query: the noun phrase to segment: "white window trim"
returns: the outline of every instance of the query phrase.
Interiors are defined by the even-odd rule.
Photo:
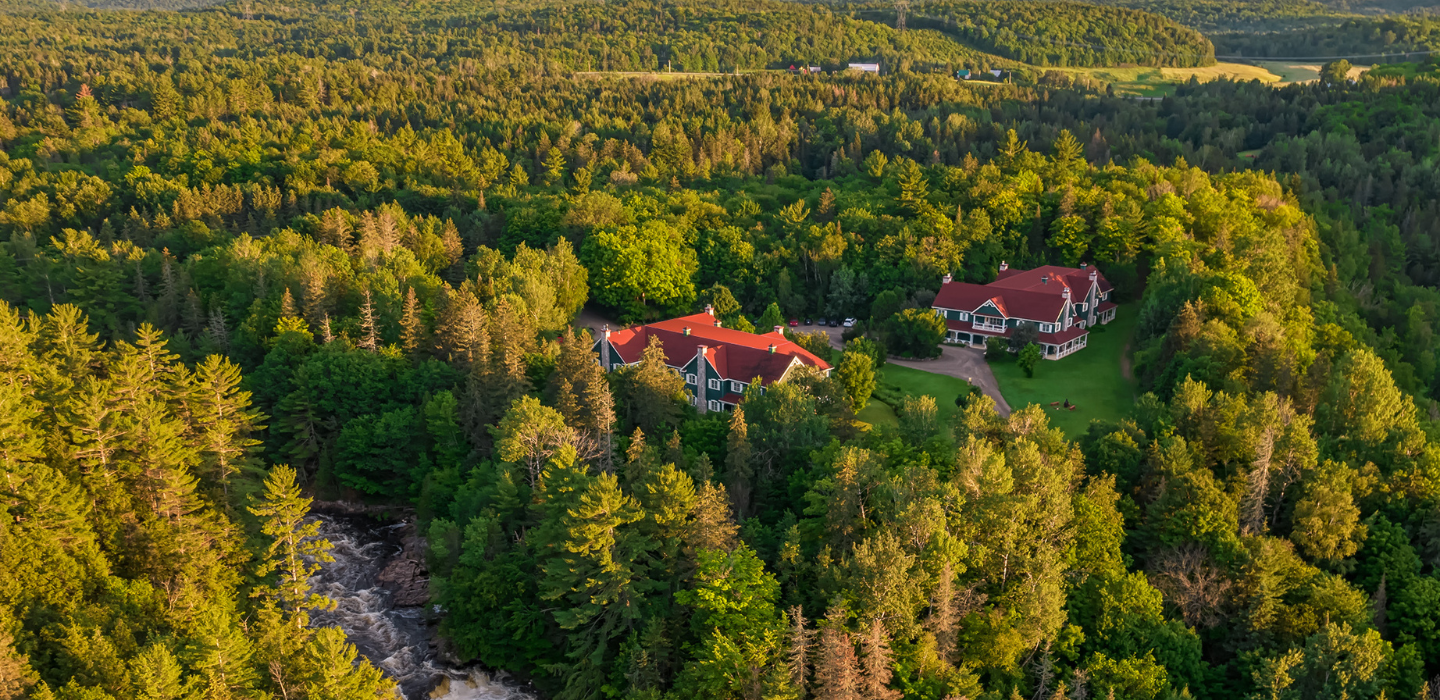
[[[708,381],[708,388],[712,390],[721,390],[721,380],[717,378],[710,378]]]
[[[695,374],[691,373],[687,373],[685,376],[687,384],[694,385],[697,383],[697,378]]]
[[[731,391],[734,393],[743,393],[746,387],[743,383],[737,381],[731,380]]]
[[[709,400],[707,406],[708,410],[713,411],[719,411],[723,408],[720,401],[716,400]]]

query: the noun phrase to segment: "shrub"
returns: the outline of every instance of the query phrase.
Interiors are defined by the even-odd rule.
[[[1008,340],[1002,337],[989,337],[985,343],[985,357],[987,361],[994,362],[1008,360],[1012,358],[1008,348]]]
[[[941,351],[939,346],[945,337],[946,327],[943,320],[929,309],[906,309],[891,317],[885,324],[885,342],[887,348],[902,355],[926,358],[938,356]]]
[[[1041,346],[1033,342],[1026,345],[1020,352],[1017,359],[1019,367],[1023,370],[1027,377],[1033,378],[1035,369],[1042,356]]]

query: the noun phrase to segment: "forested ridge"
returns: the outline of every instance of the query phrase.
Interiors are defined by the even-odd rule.
[[[316,16],[259,3],[182,13],[20,12],[0,16],[0,498],[0,698],[389,698],[391,685],[334,630],[307,624],[327,604],[304,585],[326,546],[303,519],[311,494],[413,507],[422,526],[440,630],[458,656],[519,675],[547,697],[1203,699],[1440,698],[1440,436],[1434,335],[1440,318],[1440,213],[1435,204],[1440,117],[1433,70],[1276,90],[1254,83],[1190,84],[1161,101],[1114,100],[1064,75],[980,88],[900,67],[883,77],[744,74],[687,82],[569,76],[610,52],[615,70],[663,65],[590,36],[583,50],[546,39],[608,21],[695,43],[771,25],[752,41],[715,40],[715,60],[768,61],[800,34],[741,5],[619,12],[612,5],[516,11],[502,31],[480,10],[469,33],[412,32],[432,6],[321,6]],[[927,396],[898,401],[899,427],[858,422],[886,356],[931,354],[940,337],[928,308],[943,274],[985,283],[1002,260],[1014,266],[1096,264],[1139,318],[1132,355],[1141,393],[1129,418],[1068,441],[1036,406],[1001,417],[987,398],[965,398],[953,415]],[[572,320],[584,304],[627,322],[714,308],[727,327],[767,327],[808,313],[861,318],[830,376],[806,373],[749,395],[735,414],[697,414],[653,347],[639,365],[604,374]],[[953,60],[909,47],[933,34],[877,29],[917,69]],[[845,29],[813,55],[855,46],[857,19],[796,9]],[[663,58],[708,71],[702,44]]]
[[[1038,66],[1084,66],[1130,64],[1157,66],[1201,66],[1214,64],[1214,49],[1202,34],[1162,17],[1140,11],[1077,3],[1028,3],[934,2],[914,5],[911,11],[921,20],[931,20],[938,29],[948,31],[976,48]],[[914,26],[931,26],[929,22],[911,20]]]
[[[1440,50],[1440,18],[1432,15],[1394,15],[1381,18],[1352,19],[1331,27],[1313,27],[1301,30],[1227,35],[1218,38],[1220,50],[1227,54],[1260,58],[1272,56],[1289,57],[1362,55],[1372,57],[1368,59],[1356,59],[1356,63],[1414,60],[1418,56],[1406,56],[1406,52],[1419,52],[1418,58]]]

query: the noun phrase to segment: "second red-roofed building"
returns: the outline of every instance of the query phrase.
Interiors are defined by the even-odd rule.
[[[1090,327],[1114,320],[1117,306],[1111,299],[1114,288],[1096,268],[1083,264],[1078,268],[1045,266],[1029,270],[1012,270],[1002,261],[995,281],[986,285],[957,282],[946,276],[933,304],[934,311],[947,321],[947,342],[981,348],[990,337],[1009,337],[1024,323],[1034,323],[1038,331],[1037,341],[1046,359],[1059,359],[1086,347]]]
[[[652,336],[658,338],[665,353],[667,366],[685,378],[687,391],[693,404],[700,412],[729,411],[739,404],[746,388],[757,380],[763,387],[786,379],[798,367],[809,365],[827,376],[832,369],[829,363],[784,337],[783,329],[777,326],[771,332],[759,334],[724,328],[709,306],[701,313],[615,331],[603,328],[595,345],[601,364],[607,371],[639,362]]]

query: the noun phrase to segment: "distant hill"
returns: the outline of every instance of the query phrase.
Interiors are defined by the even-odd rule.
[[[951,0],[913,5],[914,26],[937,26],[975,48],[1039,66],[1096,66],[1128,64],[1183,67],[1202,66],[1214,64],[1214,47],[1201,33],[1162,16],[1143,11],[1075,2],[978,2],[970,0]]]

